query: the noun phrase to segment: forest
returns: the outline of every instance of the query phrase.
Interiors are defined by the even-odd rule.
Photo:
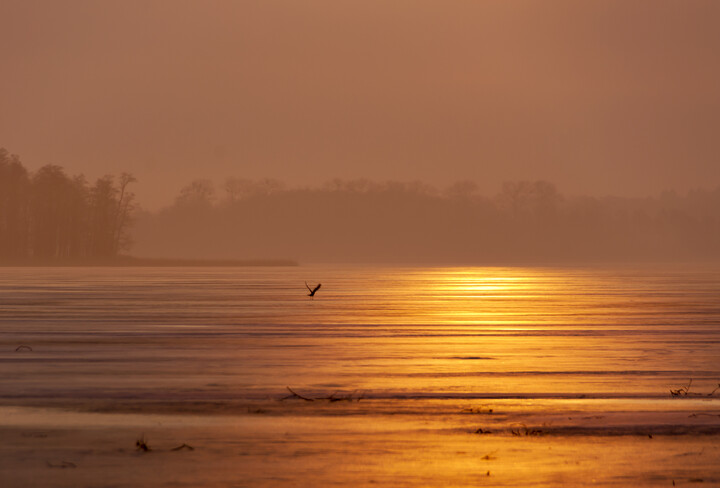
[[[157,212],[139,214],[134,235],[138,255],[194,258],[285,257],[304,262],[427,264],[560,264],[712,261],[720,259],[720,189],[691,191],[684,194],[667,191],[656,197],[604,197],[563,195],[552,183],[541,181],[517,181],[504,183],[495,196],[480,195],[476,183],[464,180],[442,189],[420,182],[375,182],[367,180],[332,180],[319,187],[293,188],[273,179],[256,180],[229,178],[219,187],[209,180],[195,180],[182,189],[173,205]]]
[[[96,180],[94,184],[89,184],[82,175],[69,177],[61,166],[46,165],[33,172],[28,171],[21,162],[18,156],[10,154],[6,149],[0,148],[0,263],[9,264],[64,264],[107,263],[129,249],[131,243],[130,226],[135,205],[130,185],[136,181],[132,175],[123,172],[118,178],[108,175]]]
[[[378,182],[367,180],[331,180],[318,187],[292,187],[274,179],[227,178],[221,186],[208,179],[196,179],[181,189],[173,204],[156,211],[141,210],[130,187],[137,180],[130,174],[100,177],[91,185],[82,175],[70,177],[60,166],[46,165],[33,172],[27,170],[17,157],[2,149],[0,153],[0,264],[48,263],[97,264],[118,262],[130,255],[147,259],[190,260],[294,260],[304,263],[358,263],[506,265],[519,264],[585,264],[609,262],[703,262],[720,260],[720,188],[692,190],[684,194],[668,191],[653,197],[606,197],[565,195],[547,181],[516,181],[504,183],[495,196],[482,195],[473,181],[461,181],[442,189],[420,182]]]

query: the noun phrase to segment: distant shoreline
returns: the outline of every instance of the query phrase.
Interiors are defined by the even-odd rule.
[[[50,261],[36,260],[27,260],[12,262],[0,262],[0,267],[295,267],[300,264],[296,261],[289,259],[185,259],[159,258],[145,258],[126,256],[104,260],[54,260]]]

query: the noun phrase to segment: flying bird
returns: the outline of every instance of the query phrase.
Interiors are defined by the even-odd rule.
[[[316,292],[320,289],[321,285],[321,283],[320,283],[313,289],[311,289],[309,285],[305,281],[306,286],[310,292],[308,295],[309,297],[313,298]]]

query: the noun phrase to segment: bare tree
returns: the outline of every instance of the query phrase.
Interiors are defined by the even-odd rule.
[[[115,218],[114,241],[114,254],[116,255],[122,251],[127,250],[131,242],[127,232],[128,228],[132,221],[132,213],[135,208],[134,199],[136,195],[128,190],[128,186],[133,183],[137,182],[137,179],[130,173],[123,172],[120,176],[117,204],[117,208]]]
[[[28,250],[29,228],[29,192],[30,182],[28,172],[22,165],[18,156],[12,155],[4,148],[0,148],[0,259],[17,259],[26,257]]]
[[[196,179],[181,189],[180,194],[176,200],[176,205],[182,206],[201,207],[205,206],[210,207],[214,203],[215,197],[215,188],[213,182],[207,179]]]

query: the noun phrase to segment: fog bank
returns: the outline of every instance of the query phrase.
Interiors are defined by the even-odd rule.
[[[354,181],[335,180],[317,188],[287,188],[276,180],[230,180],[219,193],[208,180],[197,180],[184,188],[173,205],[159,212],[138,214],[135,230],[133,254],[140,256],[178,258],[290,258],[305,262],[350,262],[471,264],[639,262],[656,261],[700,261],[720,259],[720,188],[683,193],[667,192],[652,198],[565,196],[549,182],[506,182],[495,196],[479,195],[476,184],[467,180],[441,190],[422,183]]]

